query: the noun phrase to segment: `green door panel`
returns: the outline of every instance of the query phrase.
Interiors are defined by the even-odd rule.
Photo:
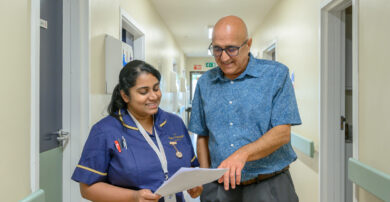
[[[45,151],[47,152],[40,153],[40,188],[44,190],[47,202],[62,202],[62,147],[58,147],[51,150]]]

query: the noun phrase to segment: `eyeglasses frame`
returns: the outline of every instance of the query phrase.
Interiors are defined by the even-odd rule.
[[[214,54],[212,42],[210,44],[208,49],[212,54],[215,57],[221,57],[223,53],[224,50],[226,54],[230,57],[235,57],[239,55],[239,52],[242,47],[246,44],[247,44],[248,40],[249,39],[246,39],[241,46],[228,46],[224,48],[218,47],[222,50],[220,55],[216,56]],[[238,50],[236,55],[231,55],[230,56],[229,51],[225,51],[229,48],[237,48],[237,50]]]

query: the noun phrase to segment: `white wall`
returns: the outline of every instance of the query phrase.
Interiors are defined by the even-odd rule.
[[[390,174],[390,163],[389,159],[390,147],[389,148],[390,137],[389,133],[390,129],[389,119],[390,109],[389,105],[390,101],[389,79],[390,71],[389,64],[387,59],[390,58],[390,53],[388,49],[390,46],[390,30],[389,21],[383,19],[390,19],[390,4],[388,0],[360,0],[359,5],[359,93],[359,161],[384,172]],[[360,202],[369,202],[380,201],[363,189],[359,189],[358,193]]]
[[[319,150],[319,49],[319,29],[320,15],[319,10],[321,0],[314,1],[297,0],[293,1],[281,1],[275,6],[254,35],[252,51],[259,52],[275,40],[277,41],[277,60],[287,65],[295,74],[295,89],[303,125],[292,130],[314,141],[316,150]],[[359,0],[359,40],[359,158],[361,162],[390,174],[390,162],[382,159],[387,159],[390,151],[387,143],[390,141],[388,133],[390,127],[388,123],[390,111],[388,105],[390,101],[390,91],[386,90],[388,85],[387,78],[390,73],[386,59],[390,57],[388,49],[390,45],[390,28],[387,21],[378,19],[389,19],[390,4],[385,0]],[[298,152],[298,161],[292,165],[291,171],[300,201],[319,201],[319,193],[318,152],[313,160]],[[360,202],[381,201],[370,193],[358,187],[358,198]]]
[[[188,79],[190,79],[189,76],[191,71],[206,71],[211,69],[212,68],[206,67],[206,63],[209,62],[213,62],[215,63],[214,57],[187,57],[186,60],[186,65],[187,75],[186,75]],[[202,69],[198,70],[194,70],[194,65],[202,65]]]
[[[170,78],[174,59],[178,67],[177,72],[180,76],[184,76],[185,57],[182,51],[177,45],[172,35],[150,2],[143,0],[125,0],[127,1],[113,0],[108,1],[100,0],[91,0],[91,92],[91,124],[93,124],[107,114],[106,109],[111,95],[105,94],[104,40],[105,33],[114,37],[119,38],[120,34],[120,8],[124,9],[142,28],[145,32],[145,51],[146,61],[155,67],[159,69],[163,77],[162,86],[163,96],[161,106],[169,111],[176,111],[181,101],[176,99],[177,94],[169,91],[172,82],[168,80],[176,78]]]
[[[0,34],[0,94],[2,95],[0,101],[0,132],[1,136],[0,147],[0,171],[1,175],[0,186],[0,191],[1,201],[17,201],[29,195],[30,191],[30,111],[30,92],[30,27],[30,0],[19,0],[17,1],[0,1],[0,25],[2,26]]]
[[[320,105],[319,100],[319,53],[320,41],[319,36],[320,16],[319,12],[320,4],[320,0],[295,0],[293,1],[280,1],[275,5],[267,16],[263,23],[254,33],[253,37],[252,52],[257,53],[261,56],[261,52],[266,48],[274,41],[276,41],[276,59],[289,67],[290,72],[295,71],[295,91],[299,109],[303,124],[300,126],[294,126],[291,130],[301,135],[314,141],[315,145],[315,150],[319,152],[319,109]],[[315,157],[311,158],[306,156],[295,149],[298,155],[298,160],[292,164],[290,171],[292,175],[298,196],[302,202],[310,202],[319,201],[319,175],[318,164],[319,166],[318,152],[315,153]]]

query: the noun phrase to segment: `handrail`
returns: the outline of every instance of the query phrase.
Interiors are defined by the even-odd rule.
[[[304,153],[312,158],[314,157],[314,142],[311,140],[302,136],[297,134],[298,133],[291,132],[291,142],[292,146]]]
[[[373,194],[377,197],[385,201],[390,202],[390,174],[385,173],[379,170],[369,166],[353,158],[349,158],[348,165],[348,177],[352,182],[368,191]]]
[[[18,202],[45,202],[45,197],[44,190],[40,189],[39,190],[30,194],[30,195],[23,199]]]

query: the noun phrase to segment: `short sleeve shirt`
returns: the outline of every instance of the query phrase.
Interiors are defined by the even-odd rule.
[[[79,162],[73,174],[72,179],[89,185],[99,182],[105,182],[117,186],[136,190],[143,189],[149,189],[153,192],[164,182],[165,176],[157,155],[147,142],[139,131],[134,122],[126,110],[121,110],[121,118],[122,122],[112,116],[108,116],[97,123],[93,126],[86,142]],[[197,167],[199,164],[195,156],[191,141],[186,128],[183,122],[178,116],[171,114],[160,109],[155,116],[155,128],[164,148],[168,165],[168,175],[171,176],[181,167]],[[176,194],[177,201],[184,201],[182,193]],[[176,149],[184,154],[182,158],[176,157]],[[149,135],[156,145],[156,137],[154,133]],[[175,147],[170,142],[176,142]]]
[[[192,109],[189,130],[199,135],[209,136],[209,147],[211,162],[211,166],[214,168],[218,167],[220,163],[241,147],[257,140],[273,127],[286,124],[295,125],[301,124],[301,119],[299,114],[294,91],[289,75],[289,69],[284,65],[274,61],[255,59],[250,53],[248,65],[244,72],[235,79],[231,80],[225,77],[221,69],[217,67],[206,72],[198,80],[194,97],[192,104]],[[281,170],[292,162],[296,160],[296,155],[291,146],[291,142],[284,145],[274,152],[266,157],[255,161],[247,162],[242,172],[242,182],[254,178],[259,174],[263,174],[270,173]]]

